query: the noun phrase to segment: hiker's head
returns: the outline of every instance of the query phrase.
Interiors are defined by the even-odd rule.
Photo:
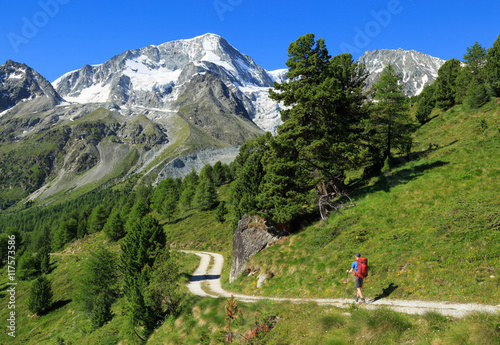
[[[360,253],[356,253],[355,255],[357,258],[361,257],[361,254]]]

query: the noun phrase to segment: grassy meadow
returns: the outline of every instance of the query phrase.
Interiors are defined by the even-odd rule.
[[[232,244],[232,218],[220,223],[215,220],[215,211],[183,211],[171,222],[161,220],[173,249],[191,249],[221,252],[226,259],[222,277],[223,288],[234,292],[267,296],[340,298],[344,295],[346,272],[358,251],[369,258],[370,271],[364,291],[368,298],[376,297],[500,305],[500,104],[492,101],[475,112],[460,104],[446,112],[434,111],[432,120],[415,132],[413,153],[397,159],[390,172],[367,180],[359,180],[360,172],[355,172],[349,177],[353,206],[332,215],[326,222],[310,221],[297,232],[254,256],[247,265],[251,272],[268,272],[272,277],[260,288],[256,288],[257,274],[241,277],[233,284],[228,283]],[[385,309],[369,310],[353,304],[344,309],[307,303],[301,304],[261,301],[257,303],[238,303],[237,317],[230,322],[236,344],[500,344],[500,319],[498,315],[475,314],[457,320],[431,312],[421,316],[401,314]],[[53,283],[54,302],[49,313],[42,316],[31,316],[27,306],[31,281],[18,281],[16,288],[16,338],[9,337],[5,329],[0,334],[0,344],[223,344],[227,341],[226,299],[203,299],[189,294],[184,286],[180,314],[166,320],[145,343],[135,337],[127,320],[124,297],[119,298],[113,306],[114,318],[108,323],[92,333],[89,318],[80,311],[73,300],[76,280],[86,259],[102,245],[118,254],[120,242],[109,242],[101,232],[74,242],[60,252],[51,254],[51,270],[47,277]],[[8,313],[7,270],[0,277],[0,320],[7,324]],[[184,285],[200,260],[197,256],[178,253]],[[219,188],[219,199],[227,200],[229,185]],[[351,276],[347,288],[347,296],[355,295]]]

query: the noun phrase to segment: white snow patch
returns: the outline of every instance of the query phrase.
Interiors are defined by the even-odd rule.
[[[141,57],[141,59],[127,60],[123,74],[129,77],[133,86],[134,90],[141,90],[148,91],[156,89],[164,89],[173,83],[176,83],[182,71],[181,69],[173,70],[163,67],[149,68],[148,66],[154,66],[155,63],[146,57]]]
[[[239,89],[244,93],[251,98],[255,97],[253,104],[255,108],[255,114],[252,120],[257,126],[265,131],[269,131],[275,136],[277,127],[281,124],[281,116],[279,112],[281,108],[277,102],[269,98],[269,87],[247,86],[240,86]]]
[[[68,95],[64,97],[66,101],[80,103],[97,103],[106,102],[110,92],[110,85],[96,84],[84,89],[79,94],[74,96]]]
[[[272,80],[278,82],[278,83],[282,83],[286,81],[287,80],[286,75],[286,74],[288,71],[288,69],[277,69],[279,70],[267,71],[266,71]]]

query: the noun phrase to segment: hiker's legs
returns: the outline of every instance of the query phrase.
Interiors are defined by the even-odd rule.
[[[364,297],[362,293],[362,290],[359,286],[357,289],[357,296],[361,298],[365,298]]]

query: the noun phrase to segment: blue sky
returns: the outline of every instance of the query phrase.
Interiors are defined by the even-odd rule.
[[[0,64],[9,59],[29,65],[51,81],[69,71],[81,68],[84,64],[99,64],[124,51],[179,39],[195,37],[209,32],[220,35],[241,52],[250,56],[265,69],[272,70],[286,67],[288,45],[302,35],[313,32],[317,38],[324,38],[331,56],[350,50],[356,60],[365,50],[384,49],[412,49],[444,59],[462,58],[466,48],[477,41],[486,48],[490,47],[500,33],[500,2],[496,0],[485,1],[393,0],[304,1],[240,0],[145,0],[141,1],[51,0],[1,0],[0,5]]]

